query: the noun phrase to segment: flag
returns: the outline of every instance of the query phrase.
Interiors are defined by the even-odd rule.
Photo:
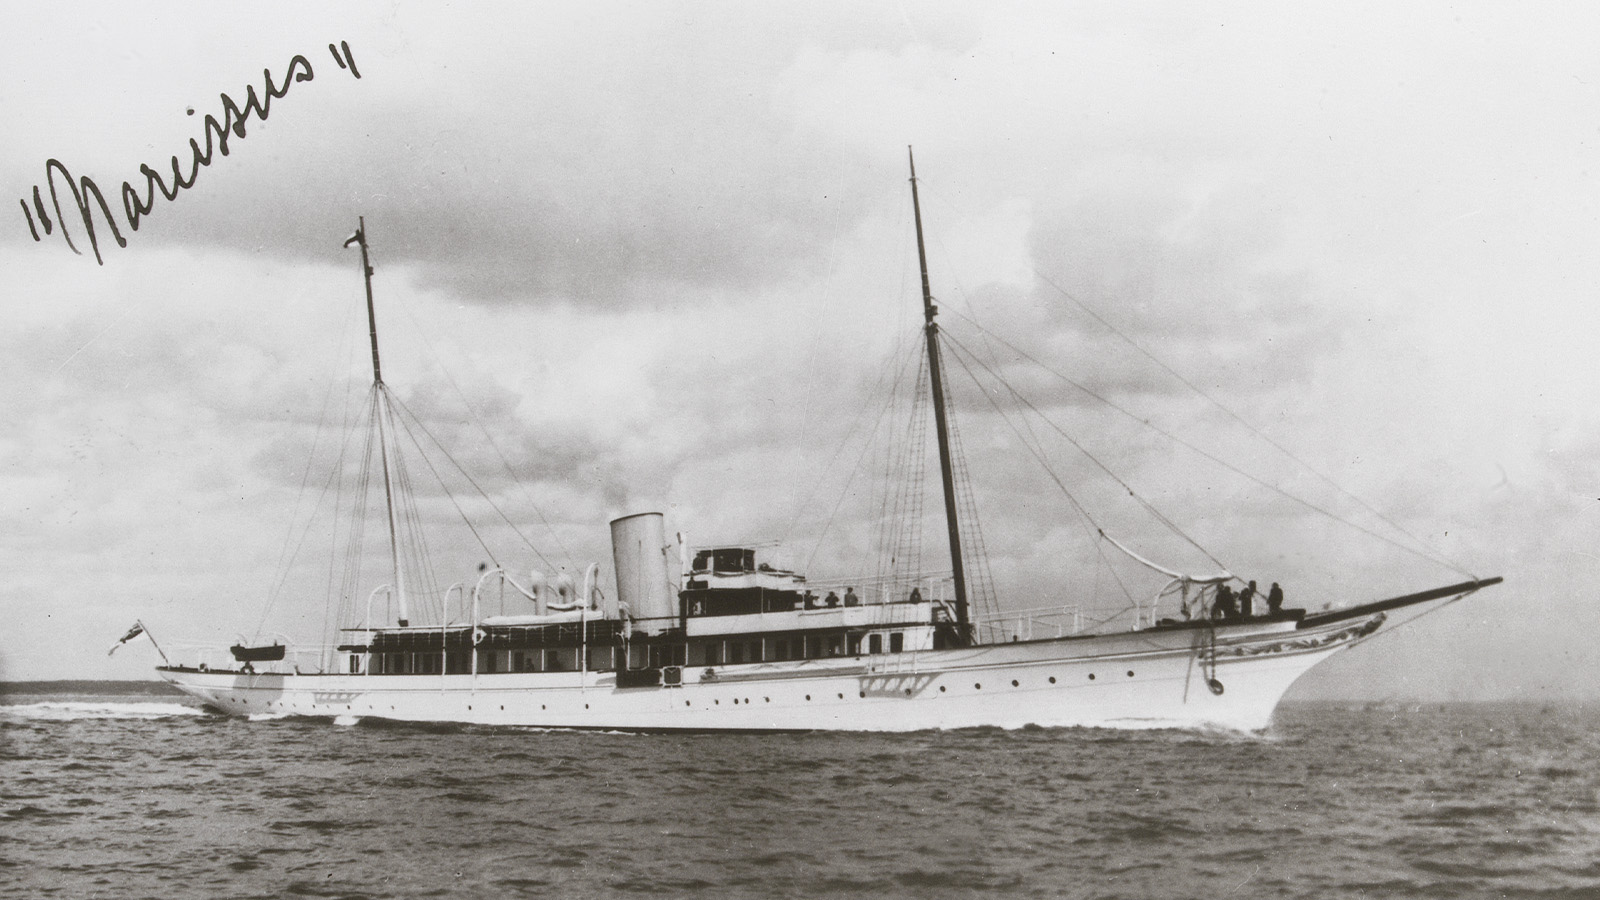
[[[364,236],[361,230],[357,229],[344,243],[343,246],[347,247],[358,241],[364,241]]]
[[[116,649],[129,642],[142,637],[149,639],[141,622],[136,622],[108,651],[108,656],[113,655]]]

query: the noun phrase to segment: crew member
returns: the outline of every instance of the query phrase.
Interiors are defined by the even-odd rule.
[[[1212,612],[1212,619],[1232,619],[1236,614],[1236,608],[1234,602],[1234,597],[1231,587],[1225,583],[1218,586]]]

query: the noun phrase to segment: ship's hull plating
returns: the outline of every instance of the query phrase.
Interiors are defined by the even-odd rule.
[[[217,711],[230,714],[362,718],[535,727],[637,730],[804,730],[903,731],[973,727],[1084,726],[1129,728],[1204,727],[1256,730],[1268,727],[1275,707],[1292,683],[1321,660],[1375,632],[1385,621],[1380,613],[1309,629],[1298,629],[1293,621],[1246,623],[1216,628],[1174,629],[834,659],[719,666],[713,672],[686,666],[682,685],[618,688],[612,672],[513,673],[478,675],[370,675],[251,673],[162,668],[162,677]]]

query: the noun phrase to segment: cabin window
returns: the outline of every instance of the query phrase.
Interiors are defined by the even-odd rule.
[[[560,651],[556,650],[547,650],[543,652],[544,656],[544,671],[561,671],[566,669],[560,656]]]
[[[847,648],[848,646],[847,655],[854,656],[860,655],[862,639],[862,635],[856,634],[848,635]]]
[[[830,635],[827,639],[826,655],[832,657],[842,656],[844,647],[843,638],[841,635]]]
[[[733,664],[744,662],[744,643],[735,641],[728,644],[728,663]]]
[[[805,654],[806,658],[819,658],[823,656],[822,649],[822,637],[815,635],[810,635],[805,638]]]
[[[704,650],[704,664],[707,666],[721,665],[720,642],[710,642],[705,645]]]
[[[883,635],[874,633],[868,636],[868,643],[869,653],[874,654],[878,654],[883,652]]]
[[[889,647],[891,653],[899,653],[903,651],[904,647],[904,634],[897,632],[890,635]]]
[[[711,550],[713,571],[727,573],[742,573],[754,570],[754,550],[738,548]],[[697,564],[703,559],[704,554],[697,558]]]
[[[350,674],[360,674],[360,656],[353,654],[349,655],[348,670]]]

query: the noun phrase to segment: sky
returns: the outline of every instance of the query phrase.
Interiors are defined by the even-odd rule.
[[[449,495],[413,471],[439,586],[472,579],[485,560],[518,572],[609,567],[608,519],[653,510],[694,543],[765,540],[818,581],[873,573],[899,405],[922,314],[905,153],[915,146],[929,264],[988,567],[1001,610],[1067,605],[1111,615],[1160,587],[1094,538],[1094,527],[1181,571],[1282,582],[1292,606],[1335,607],[1493,575],[1507,580],[1323,664],[1293,688],[1298,699],[1583,701],[1595,698],[1600,668],[1600,415],[1596,414],[1600,201],[1594,168],[1600,135],[1600,14],[1591,5],[1361,4],[609,4],[197,6],[0,5],[4,191],[0,461],[0,679],[151,678],[151,648],[104,652],[137,618],[167,647],[276,634],[315,643],[328,620],[330,468],[354,469],[338,428],[360,409],[370,372],[359,261],[342,243],[365,218],[388,387],[468,474],[445,472]],[[121,185],[148,199],[147,164],[170,189],[174,155],[186,181],[212,118],[271,80],[276,96],[171,201],[156,193],[132,230]],[[108,199],[91,249],[67,185],[87,176]],[[944,568],[937,495],[927,494],[922,523],[925,563]],[[455,524],[457,503],[481,524],[482,546]],[[362,597],[384,578],[382,566],[358,572]],[[1051,469],[1032,461],[1029,427]]]

